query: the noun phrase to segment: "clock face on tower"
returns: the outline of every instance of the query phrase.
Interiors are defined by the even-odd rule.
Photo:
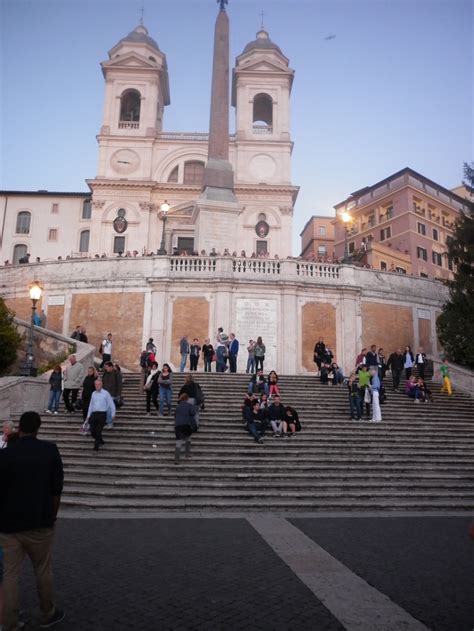
[[[137,153],[129,149],[122,149],[115,152],[112,156],[110,160],[111,165],[114,171],[120,174],[128,174],[132,173],[138,169],[140,163],[140,159]]]

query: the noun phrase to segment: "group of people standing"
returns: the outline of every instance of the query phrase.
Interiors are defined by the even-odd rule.
[[[183,335],[179,341],[180,363],[180,373],[184,372],[189,359],[189,371],[197,371],[200,358],[203,362],[204,372],[211,372],[213,363],[215,362],[215,371],[236,373],[240,343],[234,333],[226,334],[223,327],[218,327],[215,341],[212,345],[210,338],[206,338],[202,346],[198,337],[190,341],[187,335]],[[246,372],[254,374],[259,367],[263,370],[266,348],[260,336],[255,342],[252,338],[247,347],[248,354]]]

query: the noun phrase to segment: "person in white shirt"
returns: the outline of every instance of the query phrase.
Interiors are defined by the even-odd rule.
[[[100,367],[102,369],[105,363],[111,361],[112,357],[112,333],[108,333],[106,338],[102,341],[102,361]]]
[[[103,389],[102,379],[96,379],[95,384],[96,391],[92,395],[86,420],[89,422],[91,434],[95,441],[93,450],[98,451],[100,446],[105,444],[102,437],[102,432],[107,423],[107,428],[112,428],[116,410],[114,402],[109,392]]]

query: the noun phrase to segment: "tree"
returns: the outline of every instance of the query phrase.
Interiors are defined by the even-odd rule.
[[[453,235],[447,244],[448,258],[454,265],[454,279],[448,282],[450,294],[450,299],[443,307],[442,312],[437,321],[438,336],[448,359],[474,369],[474,201],[474,163],[470,164],[464,163],[464,185],[472,197],[468,204],[468,212],[460,216],[456,223]]]
[[[14,313],[7,307],[2,297],[0,297],[0,374],[5,373],[8,368],[13,364],[16,359],[18,349],[21,342],[21,337],[17,332],[16,328],[13,322]]]

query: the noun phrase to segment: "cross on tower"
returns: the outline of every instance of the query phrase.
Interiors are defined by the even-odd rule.
[[[261,29],[264,30],[264,15],[265,15],[262,9],[262,12],[259,14],[261,18]]]
[[[143,18],[144,20],[144,5],[142,4],[140,11],[141,16],[140,19],[140,24],[143,25],[144,23]]]

